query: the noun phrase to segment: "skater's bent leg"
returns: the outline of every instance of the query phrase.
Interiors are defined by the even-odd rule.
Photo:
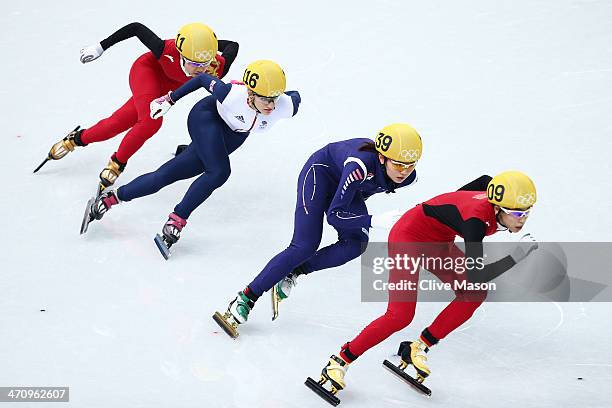
[[[434,345],[471,318],[476,309],[483,303],[486,298],[487,291],[472,291],[467,293],[458,294],[454,300],[440,313],[429,327],[427,327],[421,336],[421,340],[430,347]]]
[[[244,142],[248,134],[239,134],[230,130],[220,118],[216,109],[216,101],[209,96],[197,103],[190,112],[188,119],[188,129],[195,149],[205,169],[205,173],[193,182],[180,203],[176,205],[174,212],[185,219],[217,189],[225,183],[231,174],[229,155],[233,150],[228,148],[228,140],[234,138]]]
[[[162,188],[179,180],[191,178],[203,172],[204,168],[192,145],[191,145],[180,155],[175,157],[164,164],[154,172],[148,173],[138,177],[129,183],[118,188],[117,193],[118,198],[122,201],[129,201],[133,199],[156,193]]]
[[[162,125],[164,119],[150,119],[150,102],[161,95],[162,91],[162,82],[159,72],[146,64],[137,62],[132,66],[129,79],[130,85],[133,95],[134,106],[137,114],[137,120],[133,126],[124,137],[116,153],[115,153],[118,160],[123,163],[127,163],[131,156],[142,147],[142,145],[158,131]]]
[[[155,93],[151,93],[134,97],[134,101],[138,114],[138,118],[135,124],[126,134],[123,138],[115,155],[120,162],[125,163],[129,160],[134,153],[140,149],[147,140],[157,133],[161,127],[163,122],[163,118],[155,119],[151,119],[149,115],[149,102],[157,97]]]
[[[386,313],[373,321],[361,331],[359,335],[349,342],[343,345],[340,352],[341,357],[347,362],[351,362],[368,350],[386,339],[394,333],[406,327],[412,322],[414,315],[416,306],[416,302],[389,302]]]
[[[107,140],[129,129],[136,123],[138,115],[132,97],[127,102],[109,117],[101,120],[94,125],[86,129],[81,133],[80,138],[83,145]]]
[[[301,264],[315,253],[320,243],[322,234],[324,209],[310,206],[307,213],[303,207],[297,207],[295,213],[295,224],[293,237],[289,246],[283,251],[272,258],[260,273],[248,286],[248,292],[252,293],[255,297],[259,297],[265,292],[272,288],[275,284],[292,272],[294,268]]]
[[[176,205],[174,212],[182,218],[187,219],[193,211],[207,199],[214,191],[225,183],[231,174],[231,169],[229,157],[225,144],[223,136],[223,129],[216,119],[215,121],[209,121],[196,128],[190,126],[190,131],[195,149],[204,167],[204,173],[193,182],[190,186],[180,203]]]
[[[457,289],[455,292],[455,298],[436,318],[430,326],[424,330],[421,336],[421,340],[430,347],[434,345],[471,318],[478,307],[485,301],[487,294],[486,290],[473,291]],[[431,272],[444,282],[453,285],[457,282],[465,280],[465,273],[458,274],[453,271],[431,269]],[[439,254],[440,257],[457,259],[465,257],[463,252],[456,247],[456,245],[449,246],[448,253]]]
[[[339,239],[336,243],[320,249],[309,259],[301,265],[300,271],[305,274],[342,265],[360,256],[364,251],[367,246],[368,240],[368,236],[362,231],[344,231],[339,234]]]
[[[308,273],[337,266],[342,265],[356,258],[362,254],[366,247],[369,239],[367,230],[338,230],[338,242],[318,250],[313,257],[300,266],[301,273]],[[345,211],[358,215],[367,215],[368,211],[363,198],[355,198]]]
[[[414,269],[414,265],[409,265],[402,268],[390,268],[389,273],[389,284],[403,283],[410,286],[388,291],[389,300],[387,309],[384,315],[370,323],[356,338],[342,346],[341,355],[349,363],[372,347],[387,339],[390,335],[408,326],[413,321],[417,299],[417,290],[420,268]],[[421,254],[420,246],[397,244],[404,242],[410,242],[413,238],[407,234],[399,234],[389,239],[388,254],[389,258],[394,259],[398,256],[406,256],[415,257]]]

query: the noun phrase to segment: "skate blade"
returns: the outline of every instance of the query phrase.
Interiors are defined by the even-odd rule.
[[[421,393],[427,396],[427,397],[431,397],[432,392],[429,388],[424,385],[419,381],[406,373],[397,366],[387,360],[384,360],[383,365],[386,368],[391,372],[410,385],[416,390]]]
[[[84,214],[82,220],[80,232],[81,235],[87,232],[89,223],[93,220],[91,217],[91,210],[90,210],[92,205],[95,201],[95,197],[94,199],[93,197],[88,200]]]
[[[272,288],[271,292],[271,296],[272,316],[272,321],[276,320],[278,317],[278,307],[279,301],[276,286],[275,284]]]
[[[98,185],[96,191],[97,196],[100,196],[104,191],[107,187],[105,187],[102,183],[98,183]]]
[[[47,162],[51,160],[51,159],[48,155],[48,157],[44,159],[40,165],[34,169],[33,173],[37,173]]]
[[[232,338],[235,339],[239,336],[239,334],[236,327],[230,323],[229,323],[225,317],[225,316],[218,312],[214,312],[216,313],[212,316],[214,321]]]
[[[336,406],[340,404],[340,399],[333,394],[333,393],[322,386],[322,384],[314,380],[310,377],[308,377],[304,384],[310,389],[314,392],[320,397],[332,405]]]
[[[156,234],[154,241],[158,249],[165,260],[168,260],[171,253],[170,252],[170,248],[159,234]]]

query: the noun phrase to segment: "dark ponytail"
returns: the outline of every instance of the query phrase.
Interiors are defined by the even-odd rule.
[[[374,141],[370,141],[363,143],[358,149],[358,151],[363,151],[375,153],[378,153],[376,149]]]

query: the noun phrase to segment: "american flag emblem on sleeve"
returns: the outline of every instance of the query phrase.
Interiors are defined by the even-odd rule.
[[[357,168],[349,174],[349,175],[346,179],[342,188],[341,196],[342,198],[344,194],[351,183],[355,181],[361,181],[365,178],[361,169]]]

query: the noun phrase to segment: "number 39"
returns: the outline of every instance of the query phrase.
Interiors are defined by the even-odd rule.
[[[388,151],[392,142],[392,138],[390,135],[386,135],[382,133],[379,133],[376,139],[376,147],[381,149],[381,150],[385,152]]]
[[[500,202],[504,199],[503,198],[505,191],[505,187],[502,185],[497,185],[489,184],[487,191],[487,196],[489,200],[493,200]]]

